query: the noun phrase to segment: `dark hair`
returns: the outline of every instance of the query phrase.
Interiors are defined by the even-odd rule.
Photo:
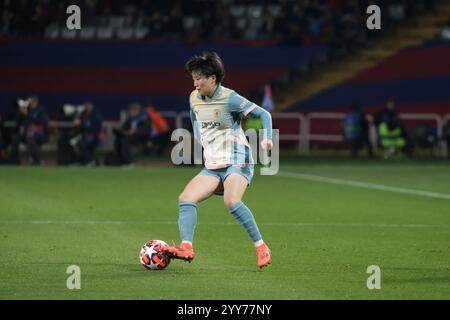
[[[222,61],[218,54],[214,52],[207,52],[199,56],[194,56],[187,62],[185,66],[185,70],[190,74],[194,72],[198,72],[203,75],[207,77],[214,75],[216,76],[216,83],[220,83],[224,77],[224,66]]]

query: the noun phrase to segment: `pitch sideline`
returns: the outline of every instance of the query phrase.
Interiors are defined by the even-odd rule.
[[[277,176],[296,179],[305,180],[328,183],[330,184],[341,185],[363,188],[392,192],[405,194],[416,195],[438,199],[450,200],[450,194],[439,193],[435,192],[403,188],[371,183],[348,180],[339,179],[313,175],[287,172],[278,172]]]

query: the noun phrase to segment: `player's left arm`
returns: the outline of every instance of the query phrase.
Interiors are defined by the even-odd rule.
[[[264,131],[263,136],[263,140],[261,141],[261,145],[264,149],[271,150],[273,145],[272,138],[272,118],[269,112],[259,106],[236,93],[232,92],[230,95],[229,103],[232,112],[239,112],[246,116],[250,114],[260,118]]]

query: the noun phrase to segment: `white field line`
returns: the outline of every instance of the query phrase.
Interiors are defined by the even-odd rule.
[[[403,188],[371,183],[348,180],[339,179],[313,175],[307,174],[303,174],[287,172],[279,172],[277,176],[296,179],[305,180],[328,183],[338,185],[342,185],[363,188],[406,194],[415,195],[433,198],[441,199],[450,200],[450,194],[439,193],[435,192],[420,190]]]
[[[53,224],[56,225],[177,225],[177,221],[129,221],[111,220],[113,221],[101,220],[92,221],[86,220],[8,220],[0,220],[0,224],[24,224],[47,225]],[[326,223],[290,222],[284,223],[258,223],[263,226],[296,227],[353,227],[386,228],[450,228],[450,225],[438,225],[416,224],[387,224],[343,223]],[[207,222],[205,223],[199,222],[198,225],[218,225],[222,226],[233,225],[237,225],[237,222]]]

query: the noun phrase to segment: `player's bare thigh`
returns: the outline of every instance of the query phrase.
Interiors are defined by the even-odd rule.
[[[203,175],[197,175],[188,183],[179,197],[179,201],[188,201],[196,203],[200,202],[208,198],[217,190],[221,183],[219,179],[215,177],[211,176]]]
[[[224,202],[228,209],[233,207],[233,206],[241,201],[243,197],[248,185],[248,181],[245,177],[241,175],[236,173],[232,173],[225,179],[224,183]]]

